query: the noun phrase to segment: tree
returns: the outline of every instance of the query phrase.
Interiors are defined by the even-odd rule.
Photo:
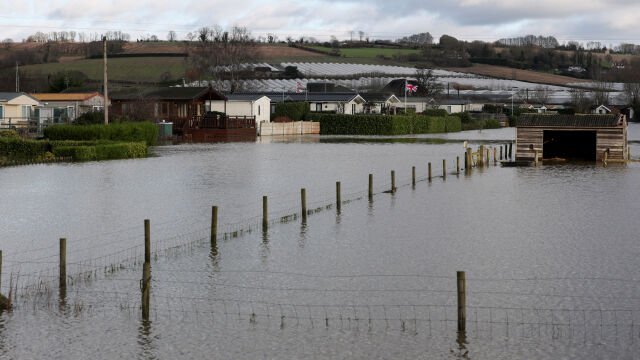
[[[85,82],[88,78],[87,75],[79,71],[72,70],[70,71],[61,71],[48,76],[49,84],[49,91],[54,92],[60,92],[70,88],[79,87],[83,86]]]
[[[418,87],[416,93],[417,95],[426,97],[437,98],[440,96],[443,90],[443,86],[436,79],[435,75],[431,69],[417,69],[415,74],[416,80]]]
[[[177,35],[175,31],[171,30],[170,30],[167,35],[167,41],[172,42],[176,41],[177,39]]]
[[[548,103],[551,95],[551,91],[549,87],[545,86],[537,86],[533,92],[532,97],[532,99],[535,103],[543,105]]]
[[[603,81],[596,81],[594,89],[594,101],[595,105],[609,105],[609,100],[610,94],[613,89],[613,84],[609,82]]]
[[[573,89],[571,92],[571,102],[575,110],[575,113],[587,113],[588,110],[591,103],[591,100],[588,95],[586,91],[581,89]]]
[[[246,28],[235,26],[227,31],[217,25],[204,32],[204,28],[199,30],[199,42],[193,46],[189,55],[190,64],[194,69],[193,73],[205,77],[219,90],[228,90],[232,92],[240,89],[242,85],[240,79],[246,63],[258,62],[258,50],[255,42]],[[230,85],[229,89],[223,87],[224,81],[228,81]]]

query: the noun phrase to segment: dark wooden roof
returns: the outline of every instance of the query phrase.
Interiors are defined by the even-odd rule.
[[[622,122],[619,116],[615,115],[583,114],[585,115],[563,115],[555,114],[551,115],[539,114],[522,114],[517,121],[517,127],[537,127],[590,128],[615,127],[622,125]]]
[[[185,101],[198,99],[203,100],[216,100],[225,99],[224,95],[208,87],[166,87],[164,88],[159,88],[143,90],[136,90],[136,89],[118,92],[115,92],[110,98],[113,100],[127,100],[150,99],[166,101],[175,100],[181,100]]]

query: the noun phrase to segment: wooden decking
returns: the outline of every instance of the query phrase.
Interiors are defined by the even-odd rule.
[[[251,141],[257,139],[256,119],[252,116],[239,116],[233,117],[214,114],[216,115],[195,116],[183,122],[180,127],[175,127],[177,135],[182,135],[183,139],[190,141],[199,142],[232,141]]]

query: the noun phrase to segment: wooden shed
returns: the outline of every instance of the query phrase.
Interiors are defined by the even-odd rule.
[[[621,114],[615,115],[610,114],[604,115],[597,114],[569,115],[523,114],[518,119],[516,130],[516,160],[534,160],[536,152],[544,159],[552,159],[556,158],[571,160],[600,161],[606,152],[608,160],[625,160],[628,156],[627,133],[627,121],[625,116]]]

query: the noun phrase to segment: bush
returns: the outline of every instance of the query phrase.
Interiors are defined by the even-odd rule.
[[[418,115],[401,115],[397,116],[383,115],[339,115],[311,114],[308,119],[320,122],[320,130],[321,134],[332,135],[395,135],[414,134],[437,133],[456,131],[460,131],[461,127],[459,118],[454,116],[442,117],[430,117]]]
[[[0,138],[18,138],[19,136],[17,132],[15,130],[11,129],[12,130],[0,130]]]
[[[155,145],[157,138],[158,130],[156,125],[149,122],[138,122],[134,123],[127,123],[103,125],[55,125],[45,128],[44,133],[45,137],[51,140],[102,140],[123,141],[130,142],[145,141],[148,146]]]
[[[103,124],[104,122],[104,112],[102,111],[91,111],[93,112],[89,112],[85,113],[78,117],[74,120],[74,124],[79,125],[99,124]]]

